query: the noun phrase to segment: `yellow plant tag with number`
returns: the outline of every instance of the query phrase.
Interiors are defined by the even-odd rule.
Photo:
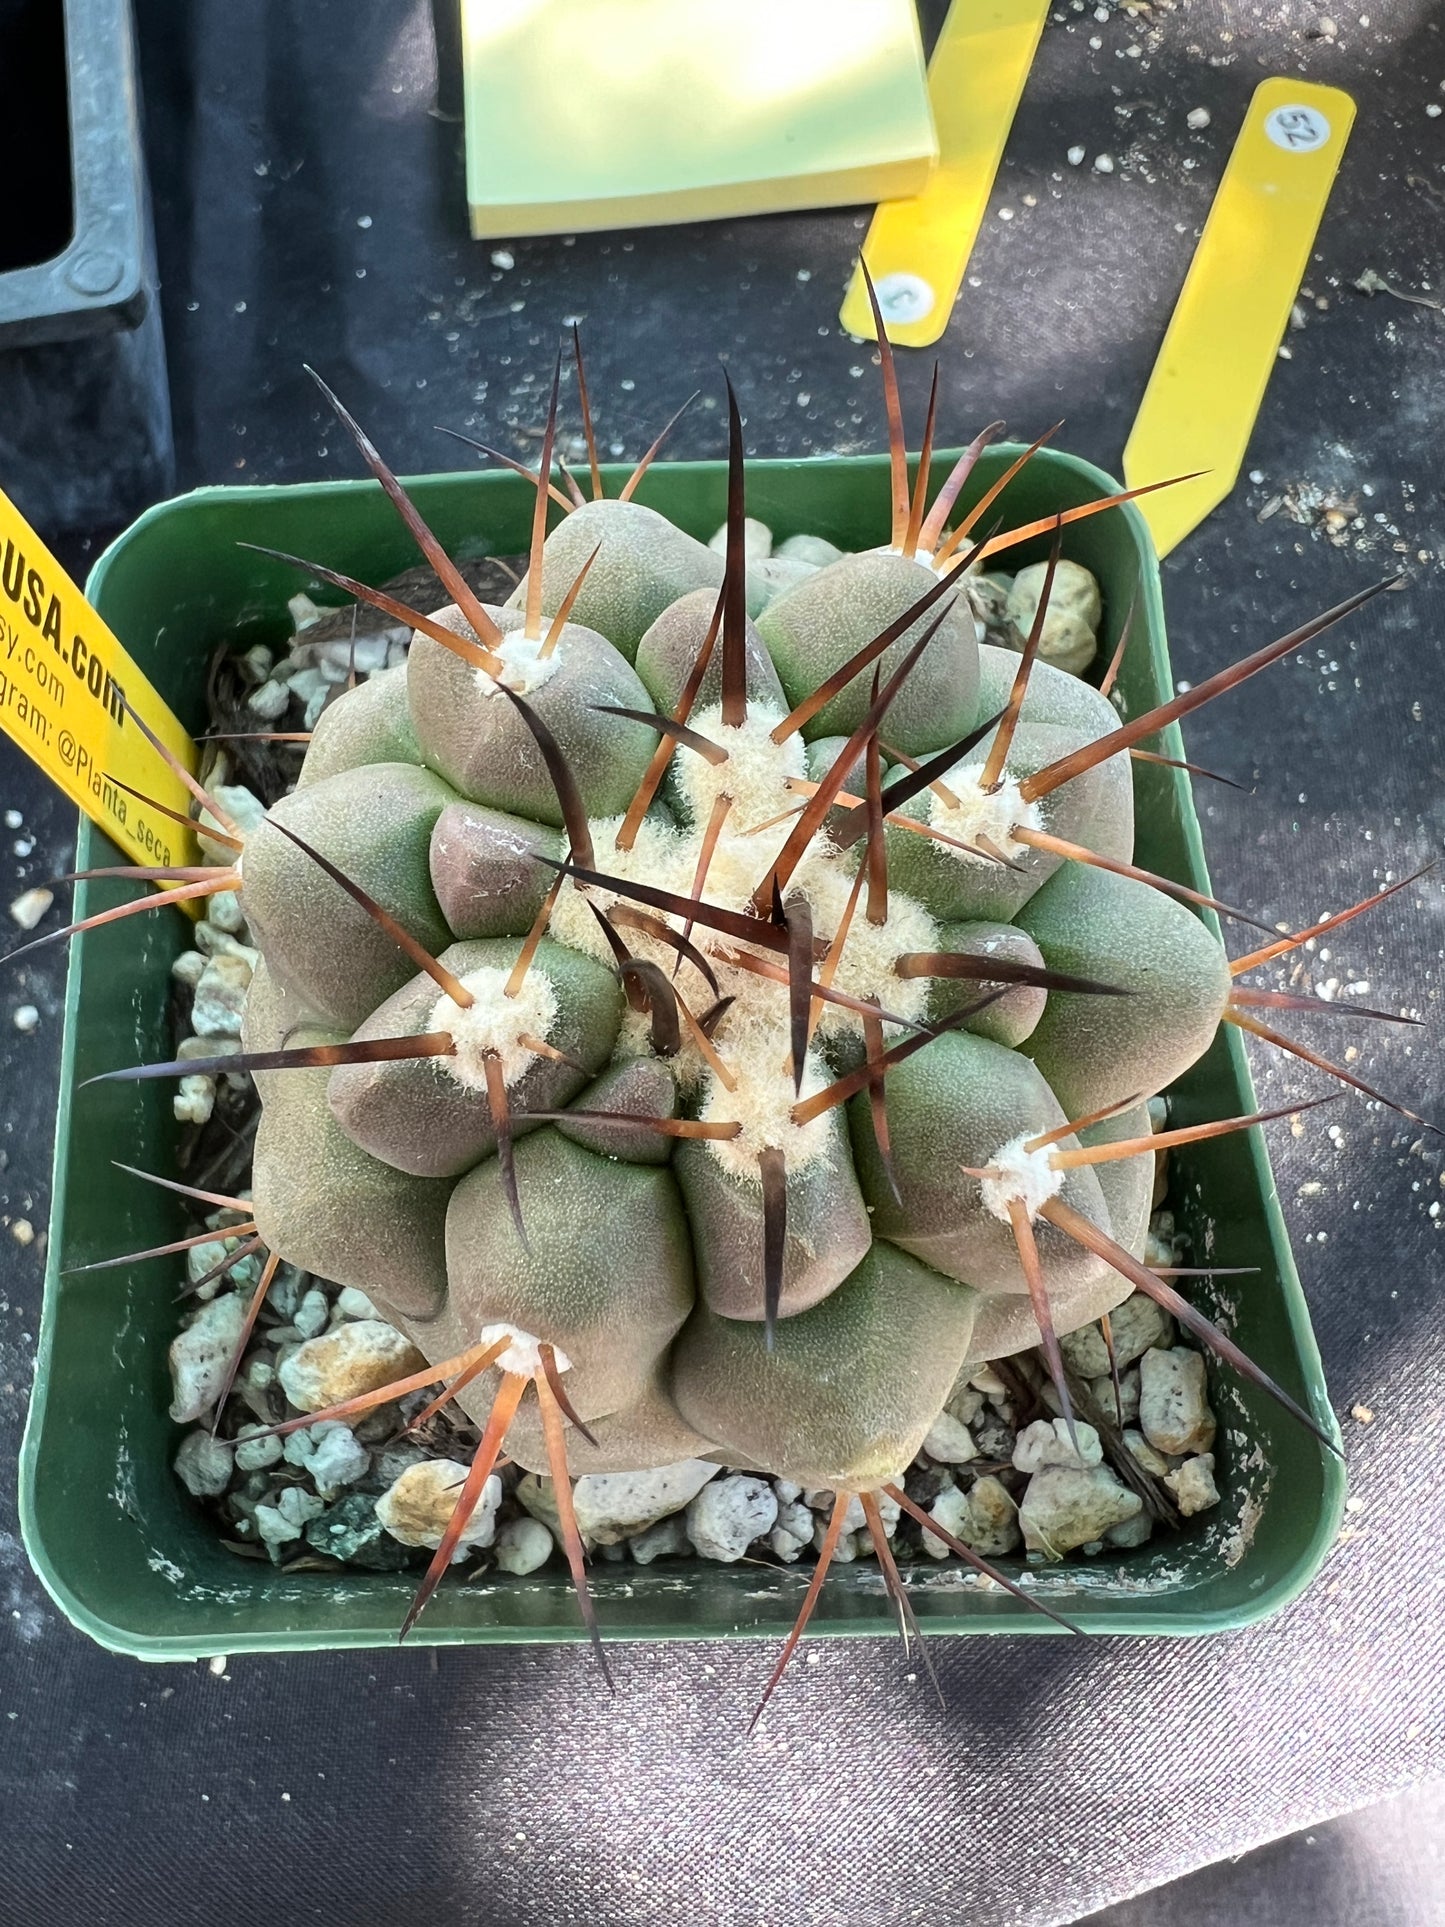
[[[941,156],[930,184],[917,196],[880,203],[865,239],[861,255],[872,277],[890,342],[916,348],[937,342],[945,331],[980,225],[1048,11],[1048,0],[954,0],[937,40],[928,70],[928,86]],[[839,315],[843,328],[857,337],[874,338],[875,329],[861,274],[856,268]]]
[[[194,742],[119,642],[4,493],[0,491],[0,727],[117,844],[145,866],[172,866],[196,862],[194,833],[143,802],[142,796],[185,816],[192,800],[185,786],[137,725],[138,716],[188,770],[195,771],[197,754]]]
[[[1257,88],[1211,208],[1123,455],[1124,478],[1131,488],[1199,470],[1198,478],[1150,495],[1138,503],[1162,557],[1189,533],[1234,487],[1354,118],[1354,101],[1338,89],[1282,77],[1268,79]]]

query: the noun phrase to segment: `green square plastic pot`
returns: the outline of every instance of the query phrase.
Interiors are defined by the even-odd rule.
[[[105,1646],[146,1658],[377,1646],[394,1640],[415,1582],[408,1574],[289,1574],[232,1556],[174,1478],[166,1350],[174,1329],[174,1271],[162,1262],[71,1277],[64,1269],[179,1236],[180,1206],[153,1187],[124,1178],[114,1158],[164,1173],[176,1138],[168,1086],[152,1082],[79,1087],[97,1071],[168,1055],[167,972],[188,927],[169,910],[94,931],[73,945],[67,995],[50,1246],[36,1380],[20,1473],[23,1534],[34,1565],[64,1613]],[[269,544],[380,583],[418,559],[383,494],[370,482],[204,490],[151,509],[98,562],[87,585],[92,600],[186,723],[203,728],[206,663],[218,644],[281,643],[297,576],[238,544]],[[1284,1605],[1314,1574],[1338,1526],[1344,1484],[1339,1462],[1265,1398],[1214,1372],[1222,1504],[1161,1543],[1028,1574],[1040,1594],[1090,1632],[1195,1634],[1237,1627]],[[1204,1142],[1175,1156],[1171,1203],[1200,1263],[1259,1268],[1200,1301],[1333,1434],[1321,1367],[1258,1130]],[[780,1637],[799,1605],[798,1572],[696,1562],[656,1567],[598,1565],[592,1578],[604,1634],[616,1638]],[[1132,603],[1137,616],[1119,687],[1125,713],[1139,713],[1172,693],[1157,568],[1143,518],[1125,506],[1070,526],[1066,551],[1095,571],[1104,588],[1106,661]],[[854,549],[888,539],[887,461],[868,457],[752,463],[747,507],[782,536],[807,530]],[[441,1587],[413,1638],[440,1644],[572,1640],[581,1632],[565,1574],[553,1571]],[[420,510],[455,554],[514,553],[527,547],[533,492],[516,476],[495,473],[434,476],[413,485]],[[1209,881],[1187,783],[1177,770],[1137,763],[1139,861],[1205,891]],[[1050,1622],[951,1565],[913,1572],[910,1593],[923,1628],[935,1633],[1051,1633]],[[1045,450],[1011,483],[1001,504],[1013,525],[1100,497],[1116,485],[1085,462]],[[1177,1120],[1245,1113],[1255,1104],[1238,1035],[1228,1027],[1172,1094]],[[654,465],[641,496],[702,539],[725,519],[725,464]],[[819,1634],[884,1634],[894,1623],[876,1566],[858,1561],[833,1572],[811,1627]],[[79,866],[117,861],[119,852],[83,824]],[[121,899],[118,887],[92,883],[77,890],[78,916]],[[990,449],[971,478],[976,498],[1017,451]],[[1038,543],[1004,558],[1015,567],[1039,554]]]

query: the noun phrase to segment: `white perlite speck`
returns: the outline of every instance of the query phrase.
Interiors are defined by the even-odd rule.
[[[53,892],[42,887],[35,887],[25,891],[9,904],[9,913],[13,921],[23,929],[32,931],[50,908],[54,900]]]

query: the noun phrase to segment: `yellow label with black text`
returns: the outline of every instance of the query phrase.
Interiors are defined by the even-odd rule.
[[[891,344],[916,348],[932,344],[944,334],[966,270],[1049,9],[1049,0],[954,0],[936,41],[928,72],[928,87],[940,146],[940,162],[929,184],[915,196],[882,202],[877,209],[862,248]],[[855,269],[839,315],[845,331],[871,340],[876,332],[861,273]]]
[[[1355,102],[1339,88],[1274,76],[1257,87],[1212,204],[1123,455],[1123,477],[1130,488],[1189,473],[1195,478],[1150,495],[1138,503],[1161,557],[1171,552],[1235,486],[1353,123]]]
[[[135,723],[138,715],[185,767],[194,772],[197,758],[195,743],[117,639],[7,497],[0,490],[0,727],[112,840],[142,864],[163,867],[196,861],[194,833],[147,805],[145,798],[185,815],[191,802],[189,791]]]

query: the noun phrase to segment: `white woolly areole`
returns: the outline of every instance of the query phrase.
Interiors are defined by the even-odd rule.
[[[957,803],[945,803],[932,787],[925,791],[930,825],[949,837],[976,844],[986,836],[1006,856],[1012,857],[1028,847],[1015,838],[1015,829],[1040,830],[1044,819],[1037,803],[1024,801],[1017,782],[1006,775],[994,792],[984,792],[979,783],[980,767],[970,766],[949,773],[943,781]],[[961,863],[976,865],[989,862],[986,857],[977,857],[946,844],[934,846]]]
[[[509,1344],[495,1362],[496,1367],[504,1372],[531,1378],[542,1370],[540,1351],[541,1339],[504,1321],[483,1326],[478,1334],[478,1343],[485,1348],[505,1338]],[[571,1370],[571,1360],[560,1347],[553,1345],[552,1352],[558,1372]]]
[[[724,1140],[706,1140],[708,1148],[727,1172],[742,1179],[759,1182],[759,1154],[767,1148],[782,1150],[789,1173],[804,1167],[826,1150],[833,1127],[832,1113],[826,1112],[801,1126],[792,1120],[793,1104],[820,1091],[829,1080],[827,1072],[810,1053],[805,1060],[801,1092],[796,1094],[790,1069],[786,1022],[777,1028],[758,1025],[741,1046],[725,1053],[738,1088],[730,1090],[711,1071],[700,1115],[707,1121],[737,1120],[744,1126],[740,1136]]]
[[[516,695],[528,696],[548,682],[560,667],[563,644],[560,640],[546,658],[541,656],[544,638],[529,639],[520,630],[508,633],[492,650],[503,662],[503,681]],[[498,693],[498,679],[483,669],[474,670],[474,681],[484,696],[495,697]]]
[[[450,1033],[456,1045],[455,1055],[441,1060],[448,1074],[469,1090],[486,1091],[485,1058],[492,1054],[499,1060],[504,1081],[510,1087],[535,1061],[537,1053],[519,1040],[525,1032],[546,1041],[557,1013],[556,991],[545,973],[534,961],[514,998],[504,994],[509,972],[487,965],[464,975],[460,981],[475,998],[471,1006],[461,1007],[445,992],[434,1006],[428,1028]]]
[[[795,730],[780,744],[773,742],[771,732],[785,717],[773,704],[750,700],[745,721],[737,726],[723,724],[721,705],[710,705],[689,717],[689,726],[728,752],[728,761],[715,766],[683,744],[677,750],[670,766],[675,789],[698,830],[706,826],[717,796],[725,791],[733,800],[728,822],[731,830],[744,830],[770,818],[800,801],[786,790],[786,780],[806,776],[805,746]]]
[[[844,947],[831,980],[834,988],[855,997],[876,1000],[881,1007],[905,1019],[920,1019],[926,1011],[931,988],[928,978],[899,978],[893,967],[898,956],[910,952],[927,952],[939,949],[938,924],[917,901],[894,889],[889,890],[887,919],[879,926],[867,919],[867,887],[865,882],[855,908]],[[836,860],[810,862],[803,867],[801,882],[813,910],[815,935],[828,941],[837,933],[854,880],[850,867]],[[836,1004],[824,1003],[816,1035],[826,1037],[856,1030],[860,1020],[855,1014]],[[863,845],[856,845],[856,861],[864,862]]]
[[[1010,1204],[1020,1201],[1026,1208],[1030,1221],[1035,1219],[1044,1204],[1059,1194],[1063,1187],[1065,1174],[1050,1165],[1050,1146],[1031,1152],[1026,1148],[1028,1136],[1021,1134],[998,1149],[988,1160],[988,1167],[1000,1174],[979,1181],[983,1204],[990,1213],[1005,1223],[1010,1223]]]

